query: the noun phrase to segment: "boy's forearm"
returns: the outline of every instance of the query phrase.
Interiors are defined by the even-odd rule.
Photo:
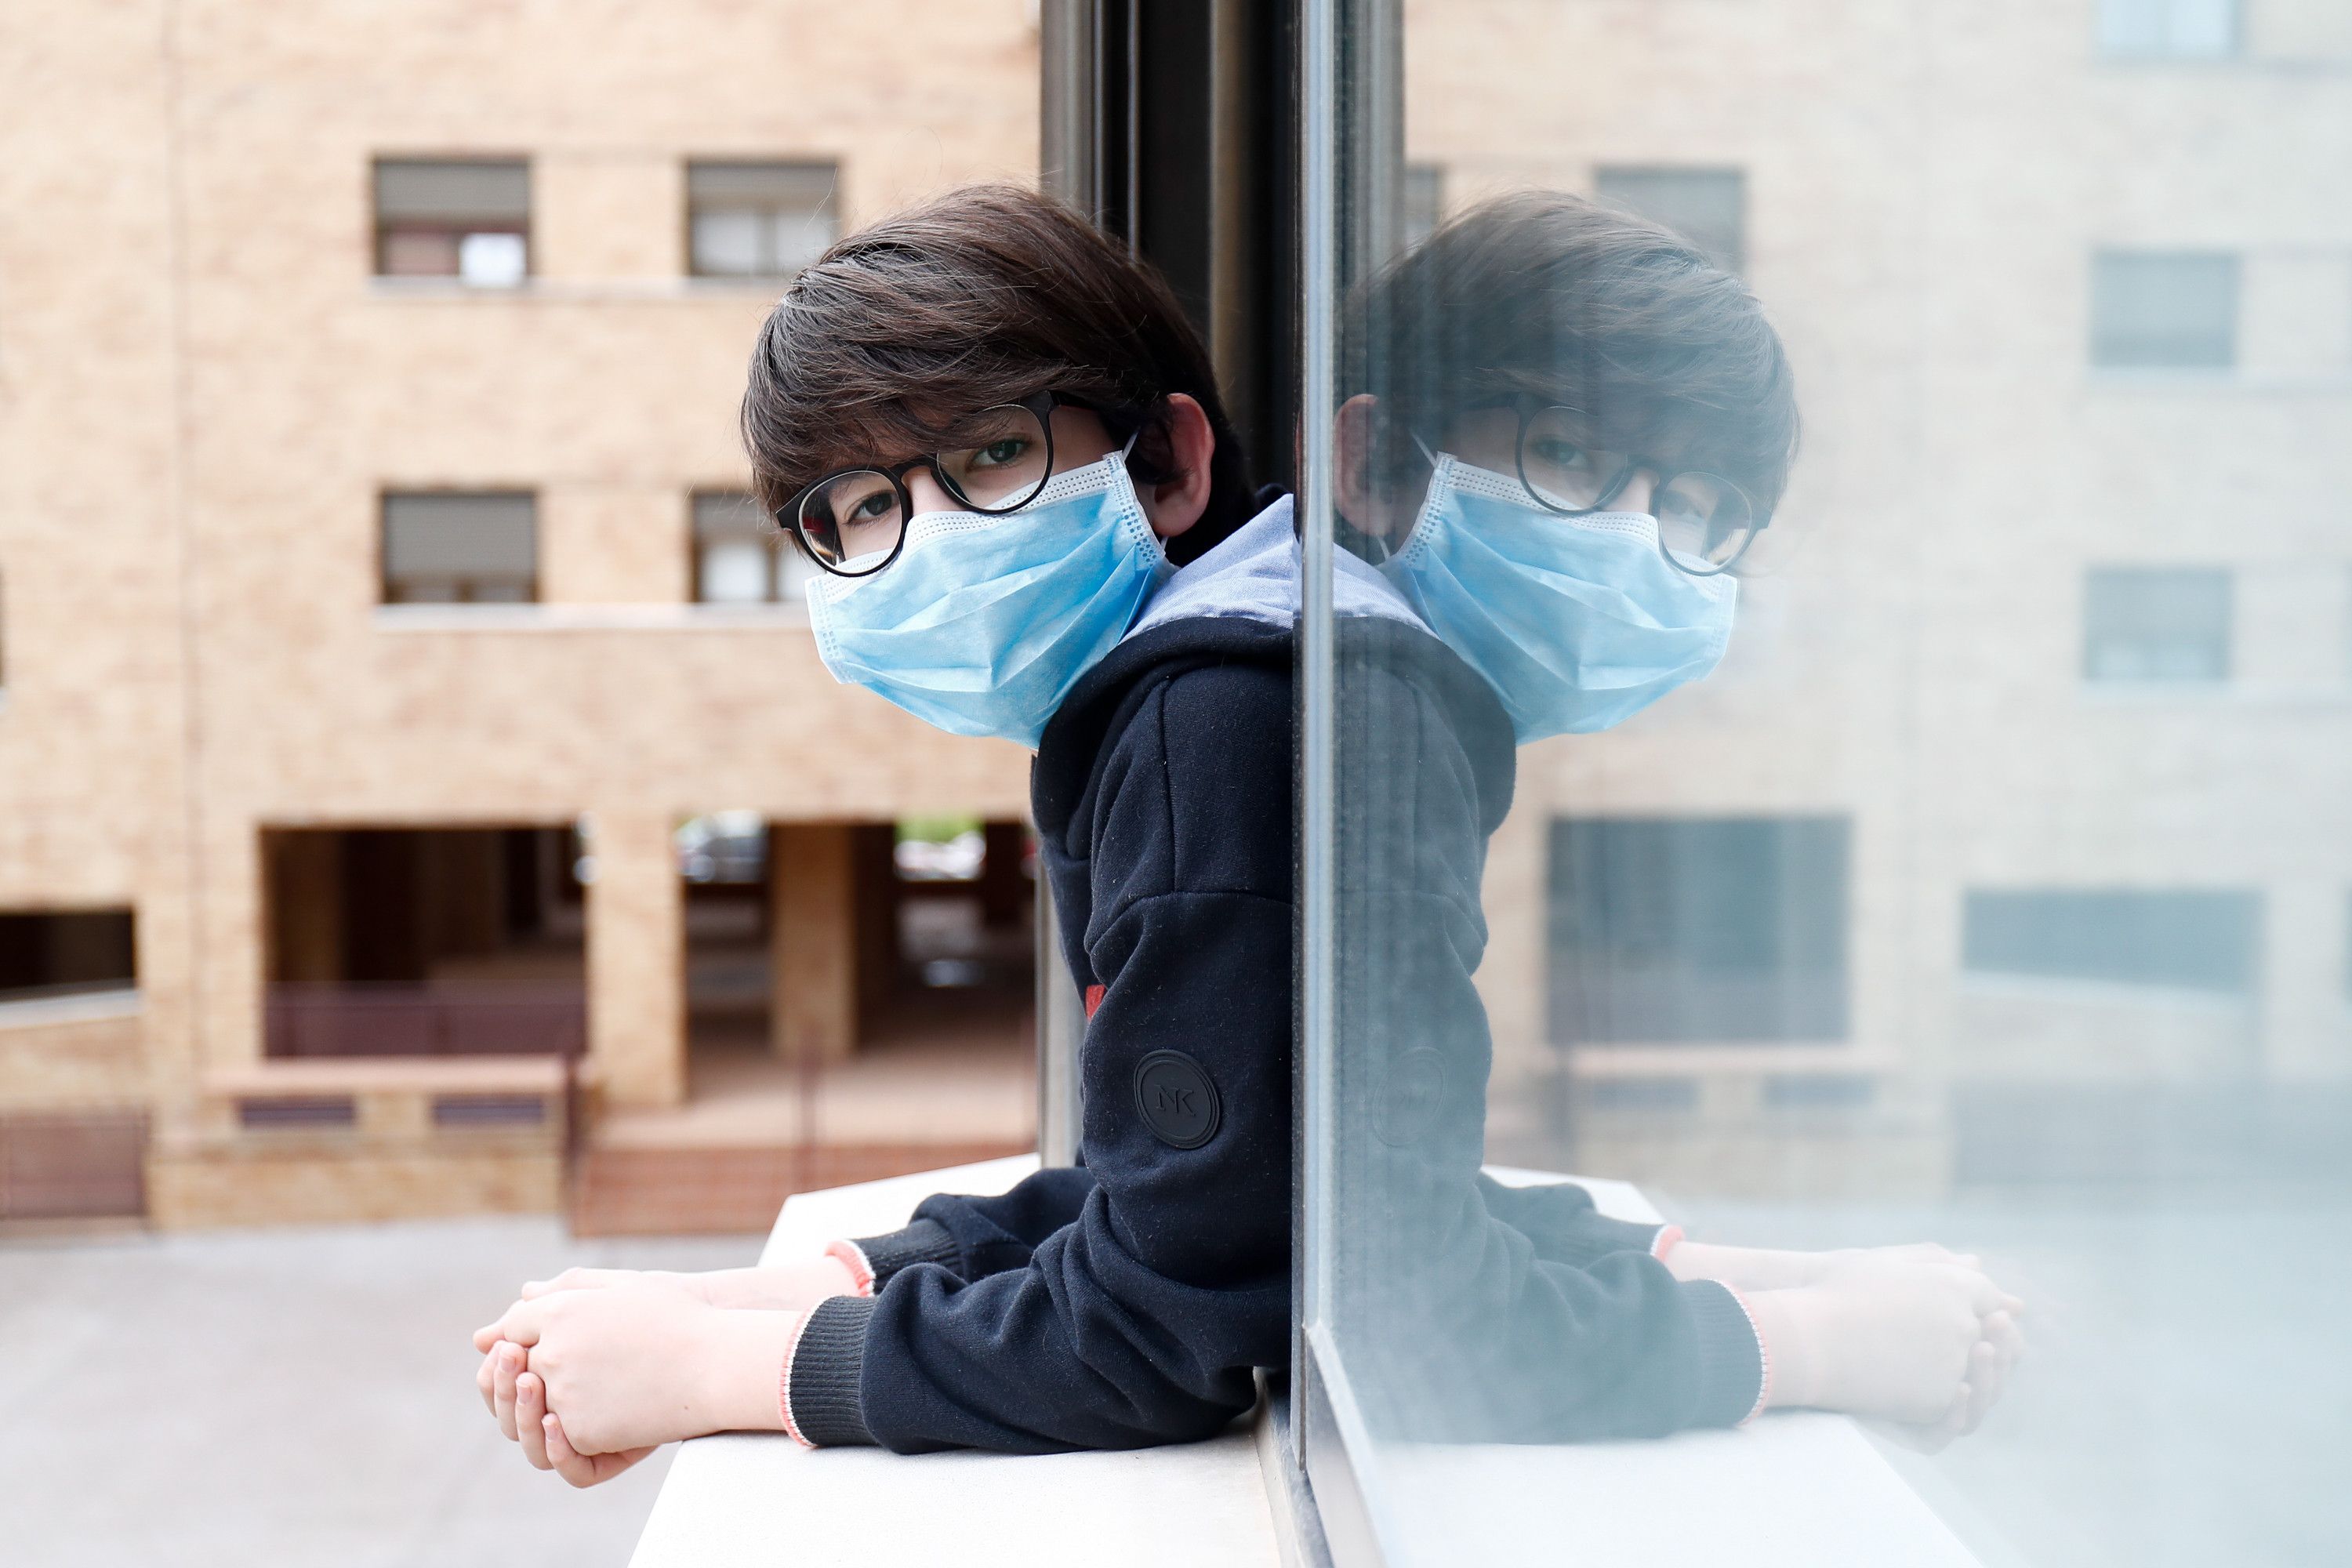
[[[1662,1258],[1669,1271],[1681,1280],[1712,1279],[1743,1290],[1770,1290],[1794,1289],[1811,1283],[1822,1271],[1822,1255],[1783,1250],[1709,1244],[1683,1239],[1675,1243]]]
[[[787,1264],[710,1271],[699,1276],[705,1298],[717,1307],[803,1312],[829,1295],[858,1293],[856,1283],[845,1264],[833,1256]]]

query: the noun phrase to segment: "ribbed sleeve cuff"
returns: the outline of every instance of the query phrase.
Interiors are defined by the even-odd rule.
[[[866,1331],[876,1303],[869,1298],[835,1295],[822,1301],[803,1318],[787,1352],[781,1380],[782,1418],[786,1431],[805,1447],[875,1443],[863,1416],[860,1392]]]
[[[936,1220],[917,1219],[906,1227],[886,1235],[858,1239],[850,1244],[861,1253],[872,1276],[870,1289],[877,1292],[898,1272],[914,1264],[930,1262],[955,1268],[961,1264],[961,1250],[952,1234]]]
[[[1679,1288],[1696,1331],[1697,1399],[1692,1425],[1727,1426],[1740,1425],[1760,1412],[1768,1395],[1766,1352],[1758,1327],[1736,1291],[1714,1280],[1696,1280],[1684,1283]]]

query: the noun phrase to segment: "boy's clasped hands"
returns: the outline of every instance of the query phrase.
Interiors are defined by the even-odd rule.
[[[520,1298],[496,1321],[474,1331],[474,1347],[484,1355],[476,1379],[485,1405],[534,1468],[554,1471],[576,1488],[597,1484],[632,1467],[663,1443],[722,1431],[782,1429],[779,1381],[791,1340],[803,1314],[826,1297],[856,1291],[848,1268],[829,1256],[793,1265],[694,1273],[572,1268],[551,1280],[527,1282]]]
[[[533,1466],[584,1488],[620,1474],[664,1443],[720,1431],[782,1429],[779,1380],[799,1319],[823,1299],[856,1290],[848,1268],[831,1256],[790,1265],[697,1273],[579,1268],[523,1286],[520,1300],[473,1336],[483,1359],[476,1379],[485,1405]],[[1837,1410],[1865,1418],[1911,1446],[1931,1450],[1975,1429],[2001,1394],[2024,1347],[2021,1301],[1991,1280],[1977,1259],[1931,1244],[1802,1253],[1679,1241],[1664,1260],[1679,1279],[1714,1279],[1741,1292],[1767,1350],[1769,1405]]]

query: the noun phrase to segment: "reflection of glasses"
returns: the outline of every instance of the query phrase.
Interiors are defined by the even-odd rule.
[[[904,476],[923,468],[961,507],[995,516],[1016,510],[1038,496],[1054,471],[1053,410],[1062,405],[1108,412],[1100,405],[1075,395],[1050,391],[988,409],[956,425],[953,434],[962,444],[892,465],[870,465],[837,470],[816,479],[775,513],[775,521],[793,533],[817,564],[831,574],[854,577],[869,575],[893,563],[902,547],[914,506]]]
[[[1647,471],[1658,479],[1648,510],[1657,523],[1661,552],[1671,565],[1691,576],[1711,576],[1726,572],[1738,563],[1766,522],[1747,493],[1727,478],[1699,469],[1670,470],[1653,458],[1598,450],[1586,444],[1587,417],[1577,410],[1514,399],[1518,420],[1516,457],[1517,478],[1538,504],[1559,515],[1577,516],[1604,511],[1622,496],[1637,473]]]

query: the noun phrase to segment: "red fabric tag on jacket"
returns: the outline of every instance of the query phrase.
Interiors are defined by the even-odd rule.
[[[1083,1000],[1087,1016],[1090,1020],[1095,1015],[1103,1001],[1107,988],[1104,984],[1097,984],[1085,988]]]

